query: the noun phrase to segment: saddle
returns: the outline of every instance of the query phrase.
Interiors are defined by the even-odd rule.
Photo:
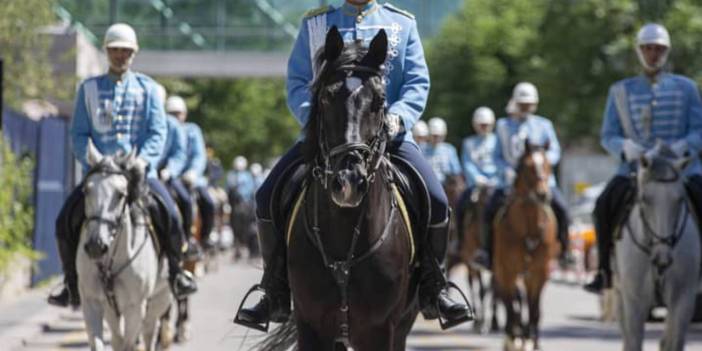
[[[388,177],[389,181],[393,183],[399,192],[404,203],[411,227],[415,242],[424,242],[429,225],[431,206],[428,190],[421,176],[413,165],[409,161],[391,154],[391,160],[388,164],[389,173],[382,175]],[[290,218],[288,218],[294,211],[295,203],[311,178],[310,168],[301,161],[291,165],[288,169],[284,171],[278,182],[274,187],[271,202],[271,213],[274,224],[279,233],[283,233]]]

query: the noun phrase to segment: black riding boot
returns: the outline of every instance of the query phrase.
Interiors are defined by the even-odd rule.
[[[285,245],[282,239],[277,233],[271,220],[257,219],[259,238],[259,243],[264,263],[264,273],[260,284],[253,287],[249,292],[256,290],[263,290],[264,295],[256,305],[250,308],[243,308],[243,302],[233,322],[251,328],[267,332],[268,322],[283,323],[290,317],[290,292],[287,273]]]
[[[597,244],[599,255],[599,269],[593,281],[583,287],[586,291],[599,294],[605,289],[611,288],[611,248],[613,244],[613,239],[618,226],[624,222],[628,217],[636,195],[636,181],[634,177],[630,176],[615,176],[607,185],[600,195],[596,202],[593,214],[593,218],[597,239]]]
[[[153,221],[160,246],[165,254],[168,261],[169,275],[169,282],[173,293],[176,298],[184,297],[192,294],[197,291],[197,285],[191,273],[183,270],[180,264],[182,260],[184,251],[188,249],[184,242],[185,238],[181,230],[180,221],[173,223],[164,203],[157,195],[152,193],[153,199],[148,207],[151,218],[168,218],[162,221],[154,220]]]
[[[78,248],[81,227],[85,217],[83,193],[79,185],[70,195],[66,200],[57,218],[55,225],[57,246],[64,273],[64,286],[58,294],[51,294],[48,298],[48,303],[55,306],[64,307],[72,306],[76,307],[80,305],[80,299],[78,287],[78,280],[76,268],[76,256]]]
[[[470,306],[453,300],[449,295],[449,287],[459,288],[446,280],[444,262],[446,257],[449,237],[448,226],[449,222],[447,218],[447,222],[431,226],[424,246],[420,252],[420,283],[419,298],[421,311],[426,319],[435,319],[440,317],[442,329],[447,329],[467,321],[474,320],[473,310]]]
[[[78,307],[80,304],[80,298],[77,284],[78,280],[75,264],[76,248],[73,247],[64,240],[59,239],[57,241],[60,257],[63,264],[64,276],[64,286],[59,293],[50,295],[48,298],[48,303],[55,306],[62,307],[69,307],[67,306]]]
[[[605,227],[600,219],[594,217],[595,226],[595,230],[597,238],[598,256],[598,263],[599,267],[592,281],[582,287],[587,291],[596,294],[601,294],[603,290],[608,289],[612,287],[611,278],[612,275],[611,270],[610,254],[611,240],[611,234],[605,231]]]

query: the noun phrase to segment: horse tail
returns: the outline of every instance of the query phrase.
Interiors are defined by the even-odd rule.
[[[264,351],[273,351],[288,350],[296,344],[297,338],[297,327],[294,319],[292,317],[272,330],[262,341],[253,346],[251,350]],[[293,350],[297,350],[296,346]]]

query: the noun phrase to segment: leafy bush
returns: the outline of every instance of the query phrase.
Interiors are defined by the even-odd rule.
[[[31,242],[33,227],[34,211],[31,204],[32,186],[34,163],[29,157],[19,159],[1,139],[0,141],[0,184],[3,184],[0,188],[0,273],[6,270],[15,259],[19,255],[33,259],[38,259],[38,255],[32,248]]]

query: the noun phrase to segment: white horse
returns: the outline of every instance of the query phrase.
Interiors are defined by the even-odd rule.
[[[693,314],[700,270],[700,238],[691,203],[687,200],[683,172],[691,158],[677,156],[659,142],[654,149],[648,152],[638,162],[636,201],[622,229],[622,237],[615,247],[615,273],[619,286],[619,319],[624,340],[623,351],[641,351],[644,337],[645,325],[651,308],[658,302],[663,303],[668,309],[663,337],[659,348],[664,351],[684,350],[686,332]]]
[[[138,161],[134,152],[124,156],[102,156],[89,142],[88,159],[91,169],[84,182],[86,221],[82,228],[77,260],[79,290],[82,300],[82,308],[91,350],[105,350],[103,335],[103,318],[107,320],[112,336],[112,349],[118,351],[135,350],[140,332],[147,351],[155,348],[155,334],[159,319],[171,303],[171,294],[165,270],[166,264],[157,254],[153,239],[150,234],[148,213],[143,196],[145,166]]]

